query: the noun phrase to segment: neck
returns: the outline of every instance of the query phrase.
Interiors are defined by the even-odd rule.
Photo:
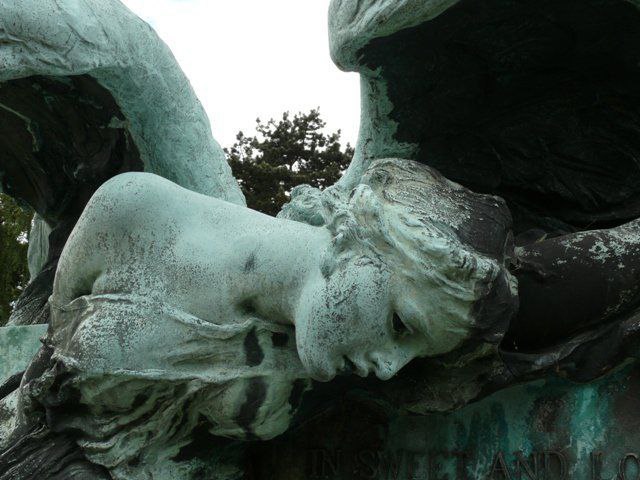
[[[246,239],[248,248],[242,248],[244,254],[240,270],[239,289],[238,306],[245,314],[252,315],[278,323],[287,324],[295,324],[295,316],[302,290],[308,281],[321,275],[320,266],[323,253],[330,244],[331,236],[327,229],[311,226],[297,222],[269,218],[267,222],[257,222],[241,243]]]

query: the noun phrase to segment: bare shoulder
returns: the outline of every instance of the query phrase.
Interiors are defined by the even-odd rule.
[[[186,212],[192,213],[200,209],[214,209],[218,205],[226,202],[188,190],[164,178],[154,174],[139,172],[128,172],[114,177],[102,185],[95,193],[87,205],[79,223],[91,223],[94,219],[113,227],[142,228],[146,225],[171,218],[178,220],[184,217]]]

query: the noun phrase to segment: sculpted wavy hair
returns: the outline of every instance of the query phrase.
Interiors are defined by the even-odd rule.
[[[510,213],[502,198],[475,193],[447,179],[434,169],[411,160],[395,159],[382,159],[373,162],[365,172],[359,184],[348,193],[336,186],[322,192],[307,185],[296,187],[292,192],[292,197],[279,216],[316,225],[325,225],[333,235],[332,244],[325,254],[322,266],[323,273],[327,278],[342,265],[359,257],[374,259],[418,289],[426,299],[424,317],[443,321],[452,328],[465,328],[493,343],[499,342],[511,316],[517,307],[516,282],[506,267],[512,251]],[[424,334],[428,334],[429,325],[421,325]]]

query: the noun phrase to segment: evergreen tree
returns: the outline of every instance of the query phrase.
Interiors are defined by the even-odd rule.
[[[288,202],[288,194],[294,186],[306,183],[322,189],[335,183],[347,167],[353,155],[353,150],[348,143],[343,151],[340,141],[340,131],[325,135],[323,130],[326,125],[320,116],[319,110],[315,109],[307,113],[299,113],[291,117],[289,112],[285,112],[279,121],[272,119],[267,122],[256,119],[257,136],[245,136],[242,131],[238,133],[235,144],[230,148],[225,150],[230,165],[246,197],[249,207],[271,215],[276,215],[284,203]]]

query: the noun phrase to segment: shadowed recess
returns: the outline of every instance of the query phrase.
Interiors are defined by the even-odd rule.
[[[30,205],[50,226],[48,261],[38,277],[32,281],[20,298],[12,317],[14,323],[47,323],[49,314],[43,309],[49,295],[58,258],[69,234],[90,197],[101,184],[117,174],[129,171],[143,171],[143,165],[136,146],[130,137],[125,119],[110,93],[88,75],[71,77],[50,77],[36,76],[0,83],[0,180],[4,191],[18,200]]]
[[[371,42],[361,52],[365,64],[372,69],[380,68],[393,108],[390,119],[398,123],[396,140],[419,145],[417,160],[439,169],[445,176],[476,191],[504,196],[513,212],[516,233],[538,227],[550,235],[616,225],[640,216],[640,11],[629,2],[618,0],[512,0],[462,1],[432,21]]]

